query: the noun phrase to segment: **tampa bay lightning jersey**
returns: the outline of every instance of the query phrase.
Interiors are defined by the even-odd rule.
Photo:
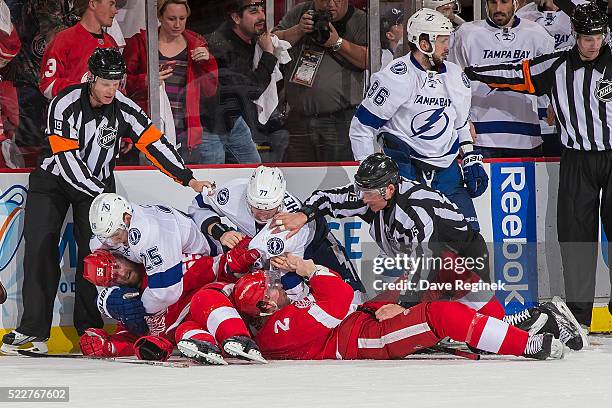
[[[100,248],[109,250],[120,254],[132,261],[143,265],[148,277],[148,285],[142,294],[141,299],[147,313],[156,313],[175,303],[180,297],[183,292],[183,276],[185,272],[183,265],[184,254],[211,256],[217,255],[219,249],[214,242],[210,241],[200,232],[198,227],[189,216],[176,209],[160,205],[140,205],[132,204],[133,212],[128,232],[128,246],[108,247],[100,244],[94,236],[90,242],[91,251]]]
[[[508,63],[515,63],[554,51],[554,40],[540,24],[514,16],[513,26],[501,28],[487,19],[463,24],[453,34],[449,59],[462,67],[473,65],[481,66]],[[530,149],[539,146],[542,142],[538,117],[536,96],[497,90],[491,88],[485,84],[472,82],[472,106],[470,118],[474,125],[477,135],[476,144],[480,146],[522,149]]]
[[[438,71],[426,71],[410,53],[402,57],[396,59],[380,71],[372,75],[371,84],[366,96],[358,108],[351,123],[349,134],[355,159],[360,161],[374,152],[374,138],[385,132],[391,134],[406,144],[406,150],[413,158],[439,168],[446,168],[455,160],[459,150],[460,140],[472,140],[469,131],[468,119],[471,97],[470,82],[457,65],[447,62],[443,63]]]
[[[322,231],[317,235],[317,223],[313,221],[309,223],[293,237],[286,239],[287,232],[273,235],[267,225],[257,222],[249,210],[246,197],[249,179],[236,179],[218,187],[213,195],[198,194],[188,209],[189,214],[199,227],[213,218],[225,217],[236,226],[238,231],[249,237],[253,238],[250,247],[258,249],[264,261],[273,256],[280,255],[285,252],[291,252],[297,255],[303,256],[307,247],[324,232],[325,236],[328,231]],[[283,201],[283,211],[290,212],[297,212],[302,206],[301,201],[286,191]]]

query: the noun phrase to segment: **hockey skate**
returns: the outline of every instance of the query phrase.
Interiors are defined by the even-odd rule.
[[[0,348],[0,352],[7,355],[18,355],[17,350],[26,350],[39,353],[48,353],[48,348],[47,344],[48,338],[44,338],[24,335],[15,330],[3,335],[2,341],[2,345]],[[32,347],[24,347],[31,343]]]
[[[548,358],[553,359],[562,359],[564,356],[564,346],[562,342],[549,333],[537,334],[529,337],[523,355],[524,357],[541,360],[544,360]]]
[[[548,320],[548,315],[541,310],[538,305],[510,315],[504,316],[503,321],[522,330],[527,331],[531,335],[537,334],[544,327]]]
[[[587,337],[581,327],[563,300],[559,296],[554,296],[551,302],[546,302],[539,307],[550,316],[548,324],[543,327],[542,331],[552,333],[572,350],[579,350],[588,345]]]
[[[254,361],[266,364],[267,362],[262,356],[255,341],[246,336],[234,336],[227,339],[223,342],[223,350],[231,356],[245,360]]]
[[[182,355],[203,364],[214,365],[225,365],[229,364],[222,358],[221,351],[216,345],[208,342],[195,339],[185,339],[178,342],[177,346]]]

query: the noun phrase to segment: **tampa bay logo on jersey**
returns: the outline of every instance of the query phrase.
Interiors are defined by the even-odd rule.
[[[217,201],[220,205],[224,205],[228,203],[230,194],[228,188],[224,188],[220,190],[217,195]]]
[[[418,137],[427,140],[433,140],[443,135],[447,130],[449,123],[449,117],[444,111],[444,107],[428,110],[415,115],[411,123],[411,128],[414,137]]]
[[[274,256],[277,256],[282,254],[284,249],[284,243],[282,239],[277,237],[274,237],[269,239],[267,243],[267,247],[268,253]]]

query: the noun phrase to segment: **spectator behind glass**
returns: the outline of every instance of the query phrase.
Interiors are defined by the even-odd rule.
[[[202,98],[215,97],[217,89],[217,63],[214,57],[210,54],[206,40],[198,34],[184,28],[191,11],[187,0],[160,0],[158,4],[159,34],[159,56],[160,68],[159,77],[164,85],[172,111],[176,136],[177,150],[187,164],[214,163],[206,156],[206,145],[202,142],[209,138],[203,134],[209,133],[204,128],[209,128],[206,123],[202,124],[201,115]],[[124,52],[127,68],[127,94],[146,111],[148,112],[146,31],[141,30],[139,34],[127,39]]]
[[[67,28],[77,21],[67,0],[10,0],[6,2],[11,12],[11,19],[14,24],[21,43],[21,50],[17,55],[2,71],[3,80],[12,83],[11,92],[17,95],[17,103],[12,112],[16,119],[12,124],[16,125],[15,134],[15,139],[20,148],[26,166],[31,167],[36,165],[39,152],[44,142],[44,121],[48,101],[39,90],[41,62],[46,45],[50,43],[56,33]],[[3,88],[2,95],[6,95]],[[10,125],[5,122],[5,126]]]
[[[18,115],[15,115],[16,107],[16,96],[15,89],[10,81],[4,81],[2,77],[2,70],[19,52],[21,45],[17,32],[14,26],[11,22],[10,11],[4,0],[0,0],[0,169],[8,167],[14,168],[23,166],[23,163],[14,143],[14,129],[18,123]]]
[[[40,90],[48,99],[55,97],[62,89],[70,85],[86,82],[89,72],[87,64],[88,58],[96,48],[118,48],[115,40],[102,29],[110,27],[117,12],[116,0],[75,0],[75,8],[81,16],[79,23],[57,34],[53,40],[48,46],[43,56],[41,71]]]
[[[274,28],[274,34],[292,44],[290,51],[292,61],[288,64],[285,78],[285,90],[290,108],[287,123],[290,139],[286,157],[287,161],[340,161],[353,160],[351,145],[349,138],[349,126],[357,105],[361,102],[364,84],[364,72],[367,62],[367,18],[364,12],[348,4],[348,0],[316,0],[297,5],[284,16],[279,25]],[[324,30],[316,30],[320,33],[329,27],[329,34],[318,39],[314,29],[314,12],[318,14],[317,20],[323,22],[323,14],[327,15],[329,24],[317,24]],[[318,65],[318,69],[309,69],[310,65]]]
[[[273,54],[274,49],[271,35],[266,31],[264,1],[238,0],[229,0],[226,10],[227,20],[209,36],[210,49],[217,59],[219,66],[219,104],[215,111],[216,138],[210,140],[211,154],[218,155],[218,159],[226,162],[249,163],[259,163],[261,160],[252,136],[257,126],[257,110],[253,101],[258,99],[270,83],[272,73],[277,63],[277,59]],[[252,68],[256,42],[264,52],[256,67]]]
[[[396,57],[395,51],[403,45],[403,38],[405,18],[405,14],[402,8],[391,8],[382,15],[380,23],[381,56],[381,69],[383,68]]]

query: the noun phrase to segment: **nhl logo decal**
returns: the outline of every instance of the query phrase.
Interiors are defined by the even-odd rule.
[[[267,243],[267,249],[270,254],[274,256],[277,256],[282,254],[284,249],[284,244],[283,240],[277,237],[272,237],[274,238],[269,239]]]
[[[131,228],[128,234],[128,238],[130,245],[135,245],[140,241],[141,237],[141,232],[136,228]]]
[[[99,132],[97,140],[100,147],[104,149],[110,149],[114,146],[117,135],[117,128],[107,127],[102,127]]]
[[[612,100],[612,80],[601,79],[596,82],[595,97],[599,100],[603,102],[608,102]]]
[[[220,205],[224,205],[228,203],[229,199],[229,190],[228,188],[224,188],[220,190],[217,195],[217,201]]]

